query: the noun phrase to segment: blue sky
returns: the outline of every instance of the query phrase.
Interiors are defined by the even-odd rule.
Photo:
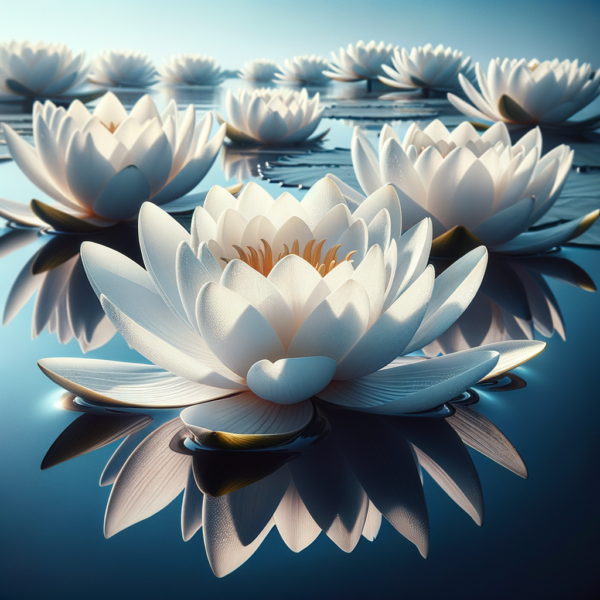
[[[412,2],[401,0],[305,0],[298,2],[278,0],[103,0],[99,2],[68,0],[0,0],[0,40],[25,39],[64,42],[76,50],[86,50],[90,55],[103,49],[135,49],[148,53],[158,64],[169,54],[189,52],[213,55],[226,68],[239,67],[246,60],[262,57],[279,61],[300,54],[319,54],[328,58],[330,51],[362,39],[382,40],[407,47],[428,43],[450,45],[483,62],[497,56],[537,58],[579,58],[600,68],[600,2],[593,0],[504,1],[493,3],[488,0],[423,0]]]

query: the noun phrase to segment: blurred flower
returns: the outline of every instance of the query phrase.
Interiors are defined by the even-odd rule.
[[[182,197],[193,189],[209,171],[223,142],[226,127],[221,127],[209,143],[213,115],[207,113],[196,125],[194,105],[190,105],[182,114],[172,101],[161,115],[149,95],[141,97],[129,114],[113,93],[107,93],[91,114],[80,101],[73,102],[67,110],[50,102],[35,104],[33,110],[33,128],[35,147],[31,146],[6,124],[2,125],[9,151],[23,173],[46,194],[61,204],[61,209],[33,200],[30,209],[16,202],[0,201],[0,216],[24,225],[35,226],[51,226],[58,231],[75,232],[90,232],[135,218],[142,203],[149,200],[174,212],[190,210],[200,203],[196,195]]]
[[[107,87],[144,88],[151,86],[156,82],[155,77],[156,73],[154,65],[147,55],[140,52],[130,51],[105,51],[97,55],[92,63],[91,71],[88,77],[89,81]]]
[[[267,59],[255,59],[245,63],[239,74],[240,78],[251,81],[266,82],[272,82],[279,69],[278,65],[274,61]]]
[[[400,51],[396,49],[392,57],[393,68],[384,63],[382,67],[388,77],[380,76],[379,80],[387,85],[398,88],[412,90],[416,89],[451,90],[460,87],[457,74],[461,73],[470,78],[474,77],[470,56],[463,60],[463,53],[459,51],[439,45],[434,49],[430,43],[422,47],[413,47],[409,54],[405,48]]]
[[[275,201],[257,185],[249,185],[237,200],[216,185],[195,213],[190,234],[160,208],[147,202],[140,212],[140,243],[146,271],[119,253],[98,244],[83,243],[82,255],[86,272],[109,318],[128,343],[154,364],[124,363],[67,358],[43,359],[39,364],[45,374],[64,388],[99,405],[157,407],[192,406],[181,415],[199,440],[225,447],[263,447],[281,443],[304,429],[313,417],[313,395],[326,403],[364,412],[395,415],[430,410],[456,397],[473,384],[519,365],[541,352],[546,344],[534,341],[508,342],[432,359],[405,356],[433,341],[457,319],[473,298],[485,271],[487,252],[482,246],[461,258],[435,280],[433,266],[426,267],[431,241],[431,225],[427,219],[401,236],[400,203],[391,185],[378,190],[351,215],[339,189],[327,177],[310,190],[300,203],[285,192]]]
[[[13,41],[0,44],[0,92],[20,96],[38,98],[58,97],[67,93],[73,94],[76,88],[86,80],[88,68],[83,66],[85,58],[85,51],[73,57],[73,52],[63,44],[56,45],[40,42],[33,44],[28,41],[24,42]]]
[[[284,66],[280,67],[281,73],[276,73],[275,78],[279,81],[292,84],[315,85],[323,85],[328,84],[331,80],[322,72],[329,68],[329,62],[318,56],[313,55],[311,56],[301,56],[295,57],[291,60],[287,59],[284,62]]]
[[[528,62],[524,59],[514,60],[496,58],[490,61],[487,77],[478,62],[476,66],[476,74],[481,93],[463,76],[459,74],[459,80],[465,93],[474,106],[452,94],[447,97],[456,108],[471,118],[487,121],[501,121],[511,124],[537,124],[548,126],[563,126],[586,128],[596,128],[600,123],[600,116],[578,122],[564,122],[591,102],[600,94],[600,71],[593,72],[590,64],[584,63],[580,66],[577,60],[559,62],[558,59],[540,62],[535,59]]]
[[[352,142],[352,160],[357,178],[364,192],[369,195],[386,183],[392,183],[400,197],[405,227],[409,227],[426,217],[432,218],[434,237],[434,255],[461,240],[472,247],[483,243],[494,252],[510,254],[532,254],[544,251],[579,236],[592,225],[598,215],[598,210],[558,226],[532,232],[526,231],[549,210],[558,198],[570,169],[573,153],[567,145],[561,145],[542,157],[542,135],[536,127],[512,146],[506,125],[497,123],[480,136],[470,123],[464,122],[451,132],[437,119],[422,130],[415,124],[411,125],[402,142],[392,128],[385,124],[379,136],[379,157],[363,132],[356,127]],[[356,202],[361,202],[361,195],[347,186],[341,190]]]
[[[180,54],[170,58],[160,69],[160,76],[162,81],[167,84],[172,85],[207,86],[218,86],[225,78],[223,72],[219,64],[213,57],[196,54]]]
[[[329,411],[321,404],[311,427],[290,443],[262,452],[215,451],[197,443],[180,417],[156,427],[148,414],[99,413],[96,407],[82,406],[67,398],[62,403],[67,409],[84,412],[59,435],[42,461],[43,470],[125,438],[106,464],[99,485],[113,485],[105,512],[104,535],[109,538],[162,510],[181,495],[181,532],[184,542],[200,533],[212,571],[220,578],[229,574],[249,560],[272,530],[277,530],[286,546],[295,553],[305,550],[323,533],[344,552],[352,552],[362,538],[374,542],[384,518],[426,558],[429,548],[429,515],[422,475],[425,470],[438,487],[478,525],[483,525],[484,493],[469,447],[519,476],[527,478],[527,468],[517,450],[494,424],[470,407],[456,405],[448,418],[413,419],[359,414],[348,411]],[[319,435],[318,425],[328,425],[328,433]]]
[[[378,44],[372,41],[365,45],[364,41],[360,41],[355,45],[349,44],[346,50],[340,48],[339,56],[332,52],[333,59],[330,65],[331,70],[324,72],[327,77],[340,81],[349,82],[364,80],[375,80],[384,75],[383,65],[392,66],[392,54],[396,49],[391,44],[385,45],[382,41]]]
[[[303,142],[314,142],[322,140],[329,130],[311,139],[307,139],[318,127],[324,110],[319,107],[320,96],[318,93],[309,101],[306,89],[300,91],[263,88],[251,91],[240,89],[237,98],[228,90],[226,100],[229,122],[217,114],[217,121],[227,126],[227,136],[232,142],[246,144],[295,144]]]

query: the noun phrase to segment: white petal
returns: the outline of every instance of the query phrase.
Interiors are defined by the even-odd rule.
[[[334,360],[321,356],[313,356],[311,357],[282,359],[273,363],[267,360],[262,360],[254,364],[248,372],[246,380],[249,388],[259,397],[280,404],[294,404],[307,399],[323,389],[332,379],[335,373],[337,364]]]
[[[288,349],[288,356],[292,357],[313,356],[323,356],[331,358],[336,361],[340,361],[360,338],[366,329],[369,313],[369,300],[367,294],[357,282],[349,280],[338,288],[317,306],[301,325],[292,340]]]
[[[487,264],[488,255],[485,247],[480,247],[473,250],[449,267],[435,280],[433,294],[423,321],[409,345],[405,350],[406,354],[423,347],[438,337],[453,323],[457,320],[471,302],[478,290],[484,275]]]
[[[251,366],[260,360],[265,358],[273,362],[285,356],[285,349],[273,328],[261,313],[247,301],[222,285],[208,282],[199,293],[196,308],[196,314],[201,335],[211,350],[225,366],[244,378]]]
[[[424,316],[433,289],[434,275],[433,267],[429,267],[392,305],[373,325],[363,336],[339,365],[335,377],[340,380],[358,378],[375,372],[384,367],[403,352],[417,330]]]
[[[326,389],[319,393],[318,397],[326,401],[356,410],[380,414],[396,415],[429,410],[451,400],[482,379],[495,367],[499,357],[498,352],[478,351],[465,355],[461,352],[440,357],[412,362],[396,367],[381,370],[371,375],[359,379],[343,381],[333,381]]]

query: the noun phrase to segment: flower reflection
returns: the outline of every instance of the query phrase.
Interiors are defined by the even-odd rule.
[[[181,522],[183,540],[189,541],[202,527],[208,561],[217,577],[225,576],[244,564],[255,552],[272,529],[277,529],[286,545],[296,553],[309,547],[322,532],[343,551],[352,552],[362,537],[374,542],[385,519],[426,557],[429,550],[429,516],[423,486],[423,470],[480,526],[484,516],[483,490],[467,445],[518,475],[527,478],[527,470],[517,450],[493,424],[471,407],[455,405],[447,418],[412,419],[355,414],[349,411],[318,408],[318,417],[295,440],[268,451],[238,452],[218,450],[199,443],[178,417],[157,427],[149,416],[141,414],[108,414],[73,402],[73,397],[64,399],[68,408],[85,412],[64,430],[48,451],[42,463],[43,470],[126,437],[107,464],[101,477],[101,485],[113,485],[105,514],[104,533],[107,538],[161,511],[184,491]]]
[[[3,326],[8,325],[32,297],[37,294],[33,310],[32,323],[32,337],[37,337],[46,329],[57,336],[59,343],[66,344],[75,338],[84,353],[99,348],[108,342],[117,331],[105,314],[86,276],[79,252],[81,243],[90,237],[80,236],[51,236],[41,235],[36,231],[24,229],[12,229],[0,237],[0,258],[41,239],[47,240],[24,265],[9,291],[3,313]],[[92,237],[97,242],[119,250],[137,261],[141,260],[135,227],[122,226]]]
[[[546,256],[526,258],[507,258],[492,255],[479,292],[460,318],[445,332],[422,350],[428,356],[436,356],[508,340],[533,340],[536,333],[546,338],[552,337],[555,333],[565,341],[566,337],[565,325],[558,302],[546,280],[548,278],[563,282],[587,291],[596,292],[596,286],[586,271],[568,259],[558,256]],[[449,263],[445,261],[433,261],[437,272],[443,271]]]

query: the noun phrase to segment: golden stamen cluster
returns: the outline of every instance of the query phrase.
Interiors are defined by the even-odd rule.
[[[240,259],[263,275],[268,276],[274,265],[287,255],[293,254],[301,257],[308,262],[323,276],[329,273],[341,262],[348,261],[356,251],[349,252],[344,259],[338,262],[337,253],[342,244],[335,245],[329,249],[321,261],[322,248],[326,241],[322,240],[317,243],[314,239],[308,242],[301,253],[298,239],[294,240],[291,249],[284,243],[284,252],[280,253],[275,261],[271,246],[266,240],[262,239],[263,249],[256,249],[247,245],[248,252],[237,245],[233,245],[238,254]],[[220,257],[227,263],[231,261],[226,258]]]

